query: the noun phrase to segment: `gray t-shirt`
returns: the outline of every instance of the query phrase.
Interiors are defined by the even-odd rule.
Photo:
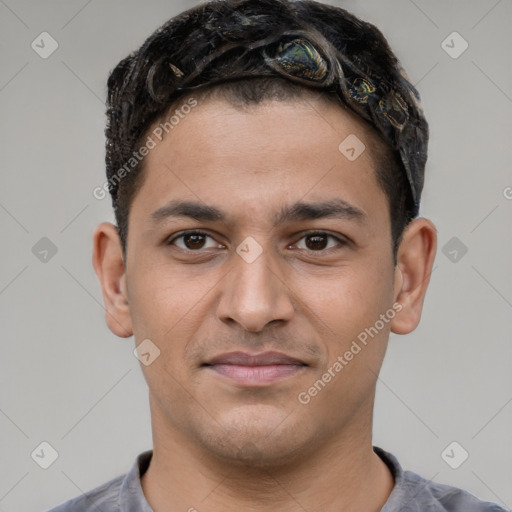
[[[396,458],[391,454],[374,445],[374,450],[389,467],[395,479],[395,486],[380,512],[507,512],[507,510],[493,503],[481,501],[466,491],[450,486],[432,482],[411,471],[404,471]],[[47,512],[154,512],[143,495],[140,479],[149,466],[152,454],[152,450],[140,453],[128,474],[120,476],[104,484]]]

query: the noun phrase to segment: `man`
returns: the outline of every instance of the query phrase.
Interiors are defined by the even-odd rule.
[[[417,474],[403,470],[394,455],[372,445],[372,418],[376,383],[390,333],[407,334],[418,325],[436,250],[436,229],[429,220],[418,217],[427,151],[428,128],[418,103],[418,97],[380,31],[343,10],[310,1],[264,0],[222,0],[205,3],[169,21],[115,68],[108,81],[107,174],[118,226],[103,222],[95,231],[93,263],[102,287],[109,329],[120,338],[134,335],[150,395],[154,449],[140,455],[129,473],[60,506],[53,511],[286,511],[500,511],[498,505],[482,502],[463,490],[425,480]]]

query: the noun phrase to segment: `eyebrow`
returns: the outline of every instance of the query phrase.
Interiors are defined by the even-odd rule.
[[[272,221],[275,226],[287,223],[324,218],[333,218],[361,222],[367,219],[367,215],[360,209],[339,198],[335,198],[327,201],[317,202],[297,202],[293,204],[283,206],[279,212],[272,217]],[[156,224],[173,217],[187,217],[199,221],[226,222],[230,216],[220,208],[192,201],[174,200],[157,209],[151,215],[152,222]]]

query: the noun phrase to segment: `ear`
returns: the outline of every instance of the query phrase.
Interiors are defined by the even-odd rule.
[[[133,331],[126,285],[126,276],[121,243],[116,226],[110,223],[104,222],[96,227],[93,237],[93,266],[101,284],[106,313],[106,322],[110,330],[119,337],[125,338],[133,335]]]
[[[397,265],[395,269],[395,302],[400,304],[401,308],[390,323],[391,331],[397,334],[406,334],[414,330],[419,323],[425,296],[430,279],[437,246],[437,232],[433,223],[429,219],[420,218],[411,221],[404,231],[397,255]]]

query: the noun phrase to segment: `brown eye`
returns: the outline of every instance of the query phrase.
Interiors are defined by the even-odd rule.
[[[202,248],[205,242],[205,236],[200,234],[188,234],[183,236],[183,238],[185,246],[189,249],[198,249]]]
[[[306,245],[308,249],[313,250],[321,250],[326,248],[328,236],[322,235],[309,235],[306,237]]]
[[[312,232],[314,233],[309,233],[303,236],[297,244],[298,248],[316,252],[321,251],[332,248],[337,246],[342,247],[348,243],[345,240],[325,232]],[[334,241],[334,243],[330,241]]]
[[[210,235],[199,231],[193,231],[189,232],[183,233],[175,237],[168,242],[169,245],[175,245],[180,248],[184,250],[195,251],[206,248],[211,248],[220,247],[220,244],[217,244]]]

